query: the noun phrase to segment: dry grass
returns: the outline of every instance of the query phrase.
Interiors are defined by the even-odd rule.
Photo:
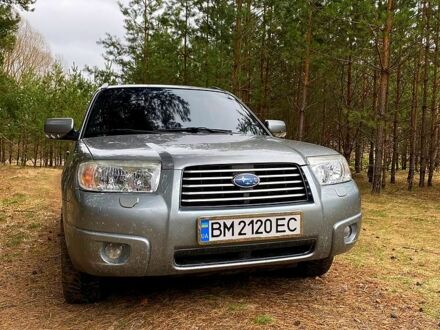
[[[67,305],[63,302],[59,280],[58,223],[60,203],[59,170],[3,167],[0,172],[0,328],[10,329],[61,328],[136,329],[141,328],[205,329],[235,328],[292,328],[296,329],[335,328],[349,329],[402,328],[438,329],[440,320],[440,244],[437,224],[440,220],[440,188],[418,190],[408,193],[403,184],[388,188],[386,193],[378,197],[369,195],[368,187],[363,178],[357,178],[363,192],[364,229],[359,244],[351,253],[338,257],[332,270],[324,278],[301,280],[287,277],[282,273],[257,273],[225,276],[191,277],[167,279],[121,280],[109,282],[111,293],[107,300],[98,304],[78,306]],[[403,174],[399,181],[404,182]]]
[[[405,181],[407,173],[401,173],[398,178],[399,185],[388,185],[386,192],[378,196],[374,196],[369,193],[370,188],[364,178],[358,178],[359,185],[363,194],[363,212],[364,220],[362,238],[354,253],[347,254],[343,258],[361,269],[374,269],[375,278],[387,284],[390,291],[404,294],[410,292],[416,297],[421,309],[435,319],[440,320],[440,222],[440,180],[436,180],[434,187],[416,188],[411,192],[407,191]]]

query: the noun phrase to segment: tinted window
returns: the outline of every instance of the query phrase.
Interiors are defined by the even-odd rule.
[[[90,113],[85,130],[84,137],[121,134],[123,130],[146,131],[169,130],[192,127],[205,127],[211,129],[229,130],[233,133],[256,135],[267,135],[264,130],[252,114],[232,97],[226,93],[210,91],[166,88],[148,88],[132,87],[130,88],[112,88],[103,90],[96,99]]]

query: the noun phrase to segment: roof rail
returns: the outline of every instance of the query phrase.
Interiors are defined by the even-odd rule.
[[[108,83],[104,83],[102,86],[101,85],[99,89],[105,89],[109,87],[109,84]]]

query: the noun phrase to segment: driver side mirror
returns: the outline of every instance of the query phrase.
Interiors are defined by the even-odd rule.
[[[266,126],[272,134],[276,137],[283,138],[285,137],[287,132],[286,129],[286,125],[284,121],[278,120],[266,120],[265,123]]]
[[[78,132],[74,130],[74,120],[71,118],[50,118],[45,121],[44,130],[46,137],[51,139],[66,140],[77,140],[79,136]]]

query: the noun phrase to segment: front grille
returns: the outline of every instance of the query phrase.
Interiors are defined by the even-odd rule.
[[[267,163],[263,164],[239,164],[217,165],[204,165],[188,167],[184,169],[182,180],[181,201],[181,207],[215,207],[230,206],[276,204],[287,203],[310,202],[312,199],[309,186],[300,166],[289,163]],[[233,180],[234,176],[243,173],[251,173],[257,175],[261,182],[256,186],[252,188],[240,188],[233,184]]]
[[[286,258],[305,255],[310,253],[314,250],[315,240],[308,239],[306,240],[299,240],[284,242],[233,246],[211,247],[206,247],[193,249],[177,250],[174,256],[176,265],[181,266],[200,266],[214,264],[249,261],[266,260],[281,258]]]

